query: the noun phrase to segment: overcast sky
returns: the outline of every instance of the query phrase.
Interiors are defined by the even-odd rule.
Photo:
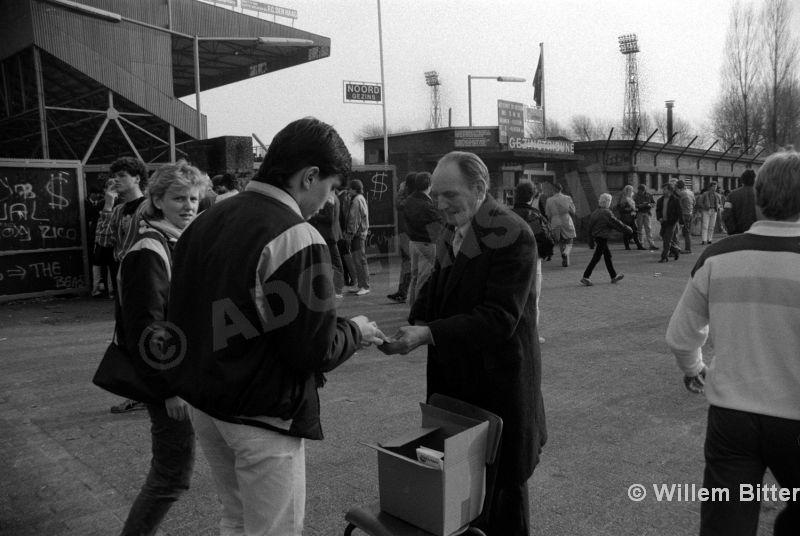
[[[731,0],[507,0],[381,0],[387,122],[390,130],[426,128],[430,113],[430,88],[425,84],[424,71],[438,70],[444,124],[451,109],[453,126],[468,124],[467,75],[525,77],[526,83],[501,83],[491,80],[472,80],[473,125],[497,125],[497,99],[533,104],[532,80],[539,54],[539,42],[544,42],[547,117],[567,127],[572,116],[582,114],[600,120],[622,122],[625,85],[625,59],[618,49],[618,35],[634,33],[638,34],[641,110],[650,113],[663,110],[665,100],[675,100],[674,114],[699,126],[706,122],[717,95]],[[331,38],[331,57],[202,93],[202,110],[208,117],[209,136],[255,134],[266,143],[288,122],[310,114],[336,126],[356,159],[363,160],[363,149],[355,134],[366,124],[382,125],[381,106],[343,103],[343,80],[380,82],[377,0],[271,0],[274,5],[298,10],[295,27]],[[291,20],[278,18],[277,22],[291,25]],[[193,96],[185,101],[194,106]]]

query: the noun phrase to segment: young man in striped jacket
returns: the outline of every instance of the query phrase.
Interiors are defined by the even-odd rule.
[[[790,151],[776,153],[769,157],[758,172],[755,189],[757,203],[765,219],[754,223],[748,231],[710,245],[698,259],[686,288],[669,323],[666,340],[685,375],[684,384],[694,393],[704,392],[710,404],[705,444],[705,467],[703,488],[728,489],[729,500],[702,502],[700,535],[755,535],[758,529],[762,484],[765,469],[769,468],[781,487],[791,492],[788,497],[771,499],[786,505],[775,521],[774,535],[800,535],[800,360],[798,353],[800,343],[800,154]],[[701,351],[709,336],[713,336],[714,357],[706,365]]]

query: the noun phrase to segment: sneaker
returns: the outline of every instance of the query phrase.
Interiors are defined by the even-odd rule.
[[[343,298],[343,294],[341,293],[336,293],[335,295],[335,299],[341,299]]]
[[[404,295],[399,293],[389,296],[390,299],[398,303],[405,303],[407,299],[408,298]]]
[[[659,251],[657,250],[661,249],[656,246],[655,245],[651,245],[649,248],[649,249],[655,251]]]
[[[540,336],[539,339],[539,343],[542,344],[546,342],[545,338]]]
[[[128,399],[117,405],[111,407],[109,412],[116,414],[125,413],[133,411],[142,410],[147,409],[144,403],[137,401]]]
[[[611,283],[615,284],[624,278],[624,274],[619,274],[617,275],[611,279]]]
[[[362,289],[358,289],[355,293],[356,296],[362,296],[367,294],[370,293],[370,289],[368,288],[360,288]]]
[[[579,282],[585,286],[593,286],[593,284],[590,280],[590,279],[583,277]]]

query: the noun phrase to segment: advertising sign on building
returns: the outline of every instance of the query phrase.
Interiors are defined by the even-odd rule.
[[[498,112],[499,138],[499,143],[507,143],[510,137],[525,137],[524,105],[520,103],[502,100],[497,100]]]
[[[253,0],[241,0],[241,8],[259,12],[293,19],[297,19],[298,15],[296,10],[281,7],[263,3]]]
[[[454,148],[465,148],[488,147],[492,146],[493,131],[489,129],[463,129],[463,130],[454,130]]]
[[[351,103],[382,104],[382,88],[380,83],[349,81],[344,81],[344,103]]]
[[[536,139],[511,137],[508,141],[509,149],[516,150],[527,150],[565,153],[574,154],[574,146],[573,142],[560,140]]]

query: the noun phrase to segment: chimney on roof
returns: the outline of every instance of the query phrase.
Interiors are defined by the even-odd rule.
[[[666,107],[667,127],[667,141],[671,140],[673,133],[673,114],[674,100],[665,101]]]

